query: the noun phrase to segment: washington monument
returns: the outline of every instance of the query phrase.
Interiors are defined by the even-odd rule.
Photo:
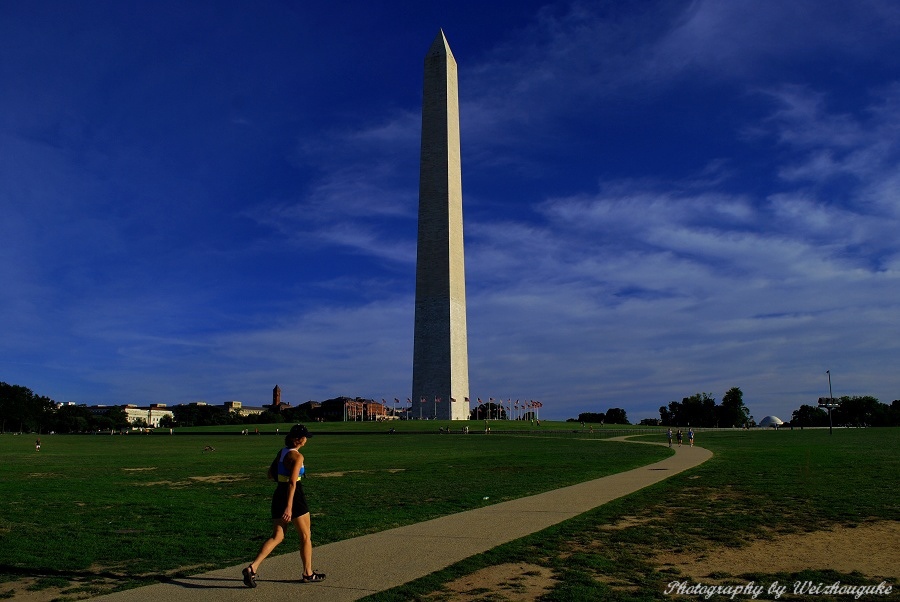
[[[457,66],[444,34],[440,31],[425,57],[422,120],[413,367],[412,402],[410,418],[469,419],[469,397],[461,174]]]

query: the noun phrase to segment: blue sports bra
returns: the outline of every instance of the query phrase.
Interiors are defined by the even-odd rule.
[[[277,482],[282,483],[289,483],[291,475],[284,461],[285,458],[288,452],[292,451],[292,448],[285,447],[281,452],[281,453],[277,467]],[[301,465],[298,477],[298,481],[302,479],[302,477],[305,473],[305,467],[302,463]]]

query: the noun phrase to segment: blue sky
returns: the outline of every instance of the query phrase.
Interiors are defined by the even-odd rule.
[[[562,419],[622,406],[633,421],[658,415],[658,407],[701,391],[720,398],[730,387],[740,387],[753,416],[781,415],[828,393],[827,369],[836,395],[872,395],[889,404],[900,391],[900,4],[885,1],[491,2],[281,2],[3,2],[0,13],[0,379],[61,401],[88,403],[268,402],[276,383],[293,403],[342,395],[405,399],[410,396],[422,64],[439,27],[445,32],[459,67],[471,397],[541,400],[543,417]]]

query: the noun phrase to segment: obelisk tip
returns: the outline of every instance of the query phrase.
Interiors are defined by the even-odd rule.
[[[449,44],[442,28],[440,28],[438,33],[431,46],[428,53],[429,56],[436,55],[444,55],[453,56],[449,46]]]

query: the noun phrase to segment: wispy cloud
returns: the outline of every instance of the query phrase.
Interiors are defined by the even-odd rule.
[[[878,0],[869,0],[851,5],[842,2],[806,0],[790,2],[738,0],[733,2],[699,1],[690,3],[680,17],[680,22],[661,37],[651,64],[668,71],[699,70],[724,78],[758,77],[778,68],[772,63],[780,61],[812,63],[838,55],[855,60],[880,60],[884,45],[896,48],[897,42],[894,32],[900,20],[900,11],[895,3]]]

